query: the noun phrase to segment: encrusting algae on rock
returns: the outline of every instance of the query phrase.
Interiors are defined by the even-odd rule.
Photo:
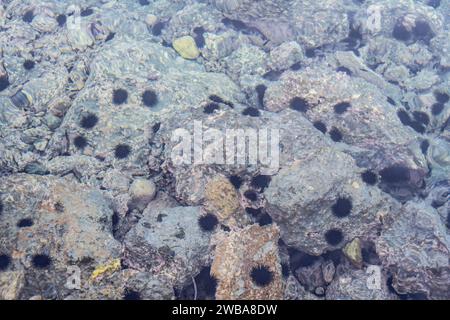
[[[92,282],[93,281],[97,280],[97,279],[105,274],[111,274],[121,269],[121,266],[120,259],[115,259],[110,262],[110,263],[103,265],[98,266],[92,273],[90,278]]]

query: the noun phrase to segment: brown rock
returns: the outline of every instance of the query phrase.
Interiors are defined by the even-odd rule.
[[[214,260],[211,268],[211,272],[218,280],[218,284],[216,292],[216,299],[283,299],[283,286],[280,261],[277,242],[279,238],[279,229],[274,225],[263,227],[256,225],[252,225],[245,228],[227,233],[220,233],[216,239],[217,244]],[[250,275],[253,268],[259,266],[265,266],[273,273],[273,279],[267,286],[261,287],[257,286],[253,281]]]
[[[224,177],[219,177],[209,182],[206,187],[205,192],[205,209],[217,215],[218,218],[222,221],[226,220],[236,212],[239,208],[239,199],[236,191],[232,184]]]

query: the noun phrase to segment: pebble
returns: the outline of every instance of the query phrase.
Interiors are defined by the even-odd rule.
[[[192,60],[198,58],[199,54],[200,56],[200,52],[198,49],[194,39],[190,36],[185,36],[178,38],[173,41],[173,47],[178,53],[183,58]]]
[[[135,179],[130,188],[129,192],[131,196],[131,202],[129,205],[133,208],[137,208],[141,210],[145,209],[146,206],[154,199],[156,192],[156,187],[153,181],[145,179]]]

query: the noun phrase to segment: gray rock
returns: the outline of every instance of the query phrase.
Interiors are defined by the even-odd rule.
[[[87,285],[90,270],[120,255],[120,244],[112,238],[111,222],[112,212],[109,208],[110,204],[104,199],[100,192],[65,180],[53,177],[45,177],[27,174],[18,174],[2,179],[0,186],[0,192],[3,205],[3,211],[0,222],[0,232],[2,240],[0,251],[9,254],[12,258],[9,268],[10,274],[18,276],[16,285],[7,290],[6,296],[16,299],[27,299],[37,294],[46,299],[60,299],[69,294],[69,290],[64,286],[67,280],[67,271],[69,267],[77,267],[82,270],[81,274],[83,286]],[[44,255],[50,259],[47,267],[44,257],[42,262],[38,264],[33,260],[36,255]],[[25,226],[20,227],[19,222]]]
[[[304,58],[303,50],[297,42],[292,41],[284,43],[277,47],[272,49],[270,53],[269,60],[269,65],[271,69],[277,71],[283,70],[286,66],[290,66],[303,60]]]
[[[266,73],[269,69],[267,65],[267,57],[265,52],[257,47],[252,45],[246,45],[239,48],[235,51],[229,56],[225,58],[225,62],[229,71],[232,76],[237,76],[236,81],[244,75],[257,75],[261,76]]]
[[[124,241],[125,249],[125,262],[134,269],[143,270],[148,270],[153,273],[163,274],[171,280],[173,286],[180,286],[200,271],[201,266],[207,264],[209,257],[209,234],[201,230],[198,221],[202,213],[200,207],[182,207],[155,209],[150,205],[144,212],[142,219],[127,234]]]
[[[449,299],[448,285],[450,280],[449,257],[449,235],[440,217],[434,209],[425,205],[411,202],[404,205],[402,209],[393,217],[388,227],[384,229],[380,237],[376,242],[377,251],[385,268],[391,271],[393,278],[393,286],[399,294],[420,294],[431,299]]]
[[[401,165],[409,168],[410,172],[409,178],[405,178],[402,188],[409,197],[421,187],[422,181],[428,170],[423,155],[420,151],[417,135],[411,127],[402,125],[394,109],[387,101],[387,97],[380,94],[380,90],[362,79],[350,77],[343,73],[317,67],[306,69],[300,72],[285,72],[278,82],[268,88],[264,98],[265,107],[272,111],[279,111],[290,107],[292,99],[298,97],[307,101],[308,111],[298,113],[312,122],[319,121],[325,125],[329,133],[333,133],[333,127],[338,130],[344,144],[338,148],[354,157],[358,166],[380,171],[394,165]],[[337,113],[334,109],[338,103],[349,103],[347,110]],[[385,190],[400,198],[393,189],[385,188]]]
[[[359,236],[370,237],[374,236],[380,224],[380,217],[391,212],[399,205],[392,201],[377,188],[368,186],[362,181],[359,173],[363,171],[357,167],[352,157],[333,148],[331,143],[321,139],[321,133],[295,111],[286,110],[280,114],[280,121],[286,125],[286,129],[280,133],[283,148],[280,156],[282,167],[277,174],[272,177],[272,181],[264,193],[267,203],[267,210],[281,228],[281,234],[283,239],[287,244],[315,255],[319,255],[334,246],[328,245],[325,239],[325,233],[329,230],[337,228],[341,230],[344,236],[338,247],[343,246],[345,242]],[[342,218],[335,216],[332,211],[332,207],[339,198],[347,198],[352,200],[352,209],[350,215]]]
[[[274,44],[278,44],[292,40],[297,40],[303,45],[308,48],[314,48],[325,44],[337,42],[347,36],[349,27],[348,19],[342,2],[324,1],[317,3],[291,0],[280,2],[267,0],[255,2],[248,0],[215,0],[213,2],[218,9],[222,11],[229,17],[242,21],[248,25],[255,28]],[[333,33],[327,32],[327,30],[333,30]]]
[[[246,273],[227,275],[230,270],[217,263],[214,268],[230,283],[219,285],[218,297],[283,297],[287,299],[443,299],[448,298],[448,257],[450,138],[450,105],[445,94],[450,95],[449,2],[444,0],[436,8],[425,0],[336,1],[264,0],[159,1],[61,0],[2,1],[0,13],[0,91],[0,252],[12,256],[11,263],[0,272],[0,299],[121,299],[139,296],[144,299],[173,299],[193,296],[193,279],[212,262],[211,234],[200,231],[197,219],[206,212],[218,215],[222,243],[238,243],[243,230],[253,229],[263,239],[270,230],[277,230],[269,255],[277,284],[260,291]],[[231,129],[280,130],[279,160],[272,163],[234,163],[208,161],[178,165],[172,152],[179,142],[171,138],[179,128],[187,138],[200,120],[206,136]],[[314,263],[291,270],[289,278],[282,278],[280,264],[292,266],[290,253],[295,249],[314,255]],[[201,54],[193,61],[184,60],[173,48],[173,39],[189,36]],[[375,292],[366,286],[370,264],[381,266],[381,290]],[[331,209],[339,198],[352,199],[351,214],[341,218]],[[195,141],[195,148],[202,144],[206,155],[219,156],[229,153],[221,145]],[[52,257],[49,269],[32,267],[32,257],[39,252]],[[239,264],[251,263],[234,244],[232,257],[215,257]],[[69,266],[80,268],[80,288],[71,288]],[[292,98],[306,99],[308,110],[292,110]],[[257,174],[271,177],[267,187],[258,187]],[[373,181],[366,185],[360,175],[370,169]],[[118,89],[127,91],[123,103],[113,98]],[[236,188],[226,181],[233,175],[243,180]],[[343,232],[332,237],[324,235],[336,228]],[[211,297],[198,285],[199,297]],[[249,199],[247,191],[255,192],[255,200]]]
[[[293,277],[292,275],[287,278],[285,286],[284,299],[289,300],[320,300],[320,298],[309,292],[304,289],[294,276]]]
[[[330,230],[337,229],[342,232],[343,238],[335,246],[340,247],[350,240],[356,237],[373,237],[380,226],[380,217],[389,213],[397,205],[391,201],[376,188],[365,186],[360,177],[356,174],[358,170],[349,156],[332,150],[323,149],[321,152],[317,152],[298,159],[296,163],[288,167],[281,169],[279,173],[273,177],[270,186],[264,193],[268,203],[267,209],[273,218],[281,227],[282,239],[289,245],[314,255],[319,255],[328,249],[334,249],[333,245],[327,244],[325,235]],[[350,214],[342,218],[333,214],[332,206],[340,199],[351,199],[352,207]]]
[[[127,290],[133,290],[139,293],[141,299],[150,300],[172,300],[175,298],[173,290],[169,281],[160,277],[155,276],[149,273],[143,272],[139,272],[134,274],[128,279],[127,284]]]
[[[390,293],[386,284],[385,276],[382,275],[378,282],[372,280],[373,275],[367,270],[361,270],[349,269],[339,275],[328,287],[326,293],[326,299],[329,300],[396,300],[397,298],[394,294]]]

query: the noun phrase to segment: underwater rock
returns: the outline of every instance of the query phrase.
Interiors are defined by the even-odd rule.
[[[57,27],[58,25],[57,21],[55,20],[53,16],[52,17],[53,12],[49,11],[45,12],[47,13],[43,13],[36,15],[33,19],[32,26],[40,32],[47,33],[53,32]]]
[[[253,27],[274,45],[293,40],[297,40],[301,45],[310,48],[314,48],[319,47],[325,44],[334,43],[346,37],[349,30],[349,24],[346,12],[339,8],[344,8],[341,1],[322,1],[319,3],[314,3],[307,1],[298,1],[290,0],[281,2],[269,0],[260,1],[240,0],[213,0],[214,5],[228,17],[244,24],[244,29],[251,31]],[[333,30],[332,33],[326,31]]]
[[[269,187],[264,193],[268,203],[268,212],[281,229],[281,237],[286,244],[313,255],[319,255],[330,249],[341,248],[351,239],[358,237],[369,238],[375,236],[380,223],[380,217],[395,211],[396,203],[391,201],[376,188],[366,187],[357,172],[356,166],[350,156],[325,148],[321,152],[316,151],[312,154],[306,153],[293,164],[280,170],[272,179]],[[348,204],[339,204],[340,199],[348,199]],[[329,239],[328,232],[333,235]]]
[[[196,59],[199,55],[200,53],[197,47],[194,39],[190,36],[186,36],[175,39],[172,44],[174,48],[180,55],[181,56],[186,59]]]
[[[0,299],[5,300],[12,300],[19,299],[21,291],[25,285],[24,276],[24,272],[17,272],[11,271],[13,272],[4,272],[0,273]]]
[[[243,45],[235,51],[230,55],[224,59],[227,67],[228,72],[232,75],[237,75],[236,81],[237,80],[245,75],[257,75],[261,76],[269,71],[267,64],[267,54],[262,50],[256,46],[252,45]]]
[[[371,277],[373,277],[372,273],[366,271],[370,270],[357,270],[352,269],[343,271],[328,287],[326,293],[326,298],[332,300],[395,300],[397,299],[395,295],[389,292],[386,282],[385,276],[381,275],[380,283],[374,282]]]
[[[387,221],[388,227],[383,230],[380,237],[376,241],[376,249],[384,266],[392,275],[392,285],[396,292],[401,295],[414,294],[421,294],[430,299],[449,299],[448,285],[450,280],[450,270],[448,262],[449,252],[448,231],[436,211],[431,207],[421,204],[411,202],[404,205],[398,213]]]
[[[63,286],[56,286],[55,283],[65,283],[68,267],[74,267],[86,269],[96,264],[104,263],[113,257],[118,257],[120,253],[120,244],[112,238],[111,227],[112,212],[108,202],[99,191],[89,188],[54,177],[25,174],[17,174],[3,179],[0,189],[3,209],[0,221],[1,229],[1,238],[5,240],[2,244],[0,251],[10,254],[14,253],[9,270],[17,275],[24,274],[17,279],[23,282],[17,284],[17,291],[14,298],[19,299],[27,299],[37,294],[41,295],[46,299],[54,299],[66,294],[68,289]],[[27,219],[26,227],[20,227],[19,222]],[[27,241],[31,238],[40,241]],[[43,292],[40,288],[47,288]]]
[[[279,235],[278,228],[274,226],[262,227],[254,224],[243,229],[230,232],[231,233],[219,233],[215,239],[216,247],[211,272],[218,280],[218,286],[216,292],[216,299],[281,299],[283,295],[281,275],[277,243]]]
[[[397,163],[403,164],[416,173],[418,177],[405,182],[413,189],[418,189],[421,185],[420,181],[426,174],[428,170],[423,156],[419,150],[419,145],[411,127],[399,125],[400,121],[384,96],[380,96],[380,91],[367,82],[358,78],[353,78],[343,73],[329,71],[319,68],[308,68],[299,72],[288,71],[283,74],[278,82],[270,86],[265,94],[264,100],[266,108],[276,112],[288,108],[295,109],[300,107],[293,104],[297,101],[305,101],[303,116],[313,122],[320,121],[328,126],[331,140],[344,142],[349,147],[345,147],[345,152],[351,155],[356,161],[357,165],[379,170]],[[348,111],[342,114],[336,114],[334,106],[341,102],[349,103],[351,107]],[[388,140],[392,142],[387,144],[383,142]],[[335,128],[334,133],[331,128]]]
[[[236,191],[233,185],[226,179],[222,177],[219,177],[214,180],[210,181],[205,187],[205,209],[210,212],[216,214],[221,221],[225,221],[229,218],[236,213],[240,206],[238,196]]]
[[[305,290],[304,288],[293,275],[290,275],[286,281],[285,282],[285,290],[283,299],[288,300],[320,300],[321,298]]]
[[[283,70],[287,66],[291,66],[302,61],[304,58],[303,50],[297,42],[292,41],[284,43],[277,47],[271,50],[269,59],[270,59],[269,65],[271,69],[276,71]]]
[[[138,292],[140,299],[145,300],[172,300],[175,298],[173,289],[170,285],[170,282],[166,279],[162,277],[156,276],[150,273],[146,272],[134,272],[129,275],[130,276],[124,277],[126,280],[126,285],[125,292],[128,291]]]
[[[156,187],[153,181],[142,179],[136,179],[131,185],[129,191],[131,195],[131,202],[129,206],[130,209],[137,208],[141,210],[145,209],[149,202],[155,197],[156,191]]]
[[[33,1],[2,1],[0,14],[0,106],[0,299],[194,299],[228,298],[283,299],[448,299],[448,258],[450,138],[450,60],[449,3],[445,1],[335,1],[266,0],[84,1],[37,0]],[[259,162],[241,162],[238,145],[248,138],[248,150],[264,142],[265,135],[274,144],[257,152]],[[69,267],[81,268],[80,290],[66,287]],[[180,165],[174,151],[185,143],[193,152]],[[380,267],[380,289],[372,290],[366,284],[373,280],[372,267]],[[226,150],[226,137],[236,139],[236,150]],[[194,132],[199,129],[203,140],[199,142]],[[201,158],[195,151],[202,145]]]
[[[219,64],[221,59],[231,54],[235,50],[239,47],[240,42],[237,35],[231,31],[227,31],[220,34],[207,33],[205,37],[205,46],[202,51],[202,55],[208,60]]]
[[[18,91],[15,95],[11,97],[11,102],[18,108],[24,108],[22,109],[29,107],[32,101],[31,100],[31,99],[27,93],[23,91]]]
[[[362,261],[361,244],[359,238],[355,238],[344,247],[343,252],[350,260],[353,263],[357,266],[361,265]]]
[[[209,250],[209,232],[202,231],[198,222],[202,214],[200,207],[180,207],[157,209],[153,209],[151,203],[144,212],[143,216],[135,226],[127,233],[124,241],[125,249],[124,257],[126,264],[135,269],[146,270],[163,275],[169,279],[173,286],[180,286],[194,275],[200,271],[200,267],[208,262]]]

